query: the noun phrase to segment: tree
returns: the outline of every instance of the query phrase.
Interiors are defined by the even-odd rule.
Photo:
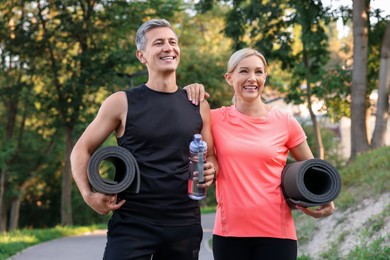
[[[312,106],[313,98],[321,95],[319,82],[323,72],[320,67],[327,63],[329,54],[327,50],[327,38],[324,28],[329,22],[327,10],[323,8],[321,2],[309,0],[301,1],[277,0],[279,1],[232,1],[232,7],[226,18],[225,34],[234,41],[234,50],[247,46],[255,47],[263,53],[270,63],[277,61],[281,63],[281,68],[292,72],[293,76],[288,88],[284,87],[283,91],[287,93],[287,102],[293,102],[299,104],[306,103],[310,112],[312,124],[315,130],[317,157],[324,158],[324,153],[319,126]],[[207,9],[212,5],[213,1],[200,1],[199,6]],[[271,85],[273,80],[271,76]],[[295,28],[299,27],[300,31]],[[301,87],[305,84],[305,88]]]
[[[325,153],[321,134],[320,127],[317,121],[317,117],[312,108],[313,97],[322,97],[322,85],[318,85],[323,74],[325,74],[321,67],[325,65],[329,59],[329,54],[327,50],[328,46],[328,38],[323,27],[328,24],[329,24],[330,20],[327,14],[327,10],[323,8],[321,3],[317,3],[310,0],[306,1],[293,2],[292,6],[295,7],[296,13],[293,22],[302,27],[301,37],[302,46],[302,50],[296,57],[296,63],[293,76],[298,78],[294,81],[299,84],[291,84],[294,89],[290,89],[289,97],[293,96],[302,91],[301,86],[303,79],[306,83],[306,91],[303,92],[312,123],[313,123],[313,127],[316,144],[316,154],[318,158],[324,159]],[[301,96],[297,96],[297,100],[301,100]]]
[[[353,13],[354,55],[351,95],[351,153],[350,160],[353,160],[357,154],[365,152],[370,149],[374,149],[384,145],[387,128],[389,85],[388,73],[389,69],[389,22],[382,18],[379,10],[370,11],[370,1],[353,0]],[[378,96],[376,114],[375,128],[372,136],[369,135],[370,132],[367,126],[368,122],[369,106],[367,101],[370,93],[374,88],[378,88]],[[377,18],[377,23],[371,27],[370,20],[371,16]],[[383,37],[382,44],[380,47],[376,47],[379,42],[377,41],[378,37]],[[379,52],[381,57],[378,61]]]
[[[6,3],[1,3],[0,50],[0,65],[1,69],[0,78],[0,98],[3,110],[1,114],[1,118],[0,125],[4,125],[0,132],[2,147],[4,147],[0,153],[0,216],[1,220],[0,225],[0,231],[7,230],[8,210],[12,207],[11,213],[15,213],[18,209],[18,200],[14,201],[14,197],[12,190],[19,191],[14,180],[20,175],[14,177],[13,169],[18,162],[17,157],[18,153],[24,149],[25,135],[29,130],[26,124],[33,106],[34,93],[32,90],[32,72],[34,69],[35,60],[30,50],[34,48],[34,42],[29,40],[34,33],[34,29],[27,30],[28,24],[28,13],[25,9],[24,2],[13,5]],[[10,229],[15,228],[15,222],[12,216],[16,216],[17,220],[17,214],[11,214]],[[26,169],[30,162],[26,161],[23,165]],[[5,197],[10,200],[5,201]],[[29,147],[33,150],[35,147]],[[21,189],[19,194],[23,192]]]
[[[368,45],[368,7],[365,0],[353,0],[353,59],[352,85],[351,92],[351,141],[351,159],[354,159],[357,154],[367,151],[369,149],[369,145],[367,135],[366,115],[367,111],[367,102],[366,98],[367,90],[367,67]]]
[[[375,127],[372,138],[371,147],[375,149],[380,147],[385,144],[385,138],[387,131],[387,127],[389,112],[389,101],[390,79],[390,22],[388,22],[386,28],[383,38],[381,48],[380,60],[379,77],[378,95],[377,108],[377,112],[376,116]]]
[[[224,5],[214,5],[208,12],[197,12],[194,16],[190,16],[183,14],[183,18],[180,18],[180,27],[178,31],[182,56],[178,70],[178,83],[182,86],[196,82],[202,83],[210,94],[209,104],[212,108],[219,107],[223,105],[230,105],[232,98],[232,89],[227,85],[223,76],[226,71],[227,61],[231,53],[232,41],[225,36],[222,32],[225,24],[224,19],[229,7]]]

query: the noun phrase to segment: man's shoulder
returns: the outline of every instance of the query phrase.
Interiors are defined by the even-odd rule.
[[[126,95],[124,91],[118,91],[111,94],[111,95],[107,97],[104,103],[114,104],[113,105],[120,103],[126,99]]]
[[[128,101],[133,101],[141,99],[147,94],[147,90],[145,86],[146,85],[138,85],[140,86],[132,87],[118,92],[120,92],[124,93],[124,94],[127,98]]]
[[[123,92],[131,94],[132,93],[136,93],[145,92],[145,85],[144,84],[134,87],[132,87],[122,90]]]

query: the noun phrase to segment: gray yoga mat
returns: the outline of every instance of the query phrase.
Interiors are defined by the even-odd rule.
[[[88,170],[87,172],[89,181],[95,191],[107,194],[116,194],[126,190],[133,193],[138,193],[140,186],[140,174],[138,165],[133,155],[125,148],[118,146],[110,146],[108,147],[100,148],[93,153],[88,164]],[[113,180],[102,177],[99,168],[103,161],[107,161],[113,164],[115,171],[115,175]]]
[[[336,199],[341,191],[341,178],[339,173],[335,167],[325,160],[317,159],[311,159],[309,160],[294,162],[286,165],[282,173],[282,181],[281,185],[284,196],[290,207],[294,208],[294,205],[298,205],[306,207],[318,206],[326,204]]]

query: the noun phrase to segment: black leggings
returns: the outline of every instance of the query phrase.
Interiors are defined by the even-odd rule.
[[[245,260],[296,260],[297,256],[297,241],[295,240],[288,239],[249,237],[225,237],[214,235],[213,238],[213,252],[215,260],[238,260],[236,259]]]

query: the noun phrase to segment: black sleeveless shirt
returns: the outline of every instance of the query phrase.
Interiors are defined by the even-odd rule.
[[[198,203],[190,199],[187,194],[187,183],[189,171],[188,167],[189,159],[189,145],[193,138],[193,134],[200,133],[202,126],[202,120],[198,106],[193,105],[187,98],[185,90],[179,89],[173,93],[156,92],[144,85],[126,91],[128,105],[128,109],[124,135],[117,139],[118,145],[128,149],[136,159],[140,169],[141,177],[140,191],[137,195],[125,191],[119,194],[120,198],[126,199],[125,205],[120,209],[121,213],[129,214],[142,221],[158,225],[179,226],[200,223],[200,215]]]

